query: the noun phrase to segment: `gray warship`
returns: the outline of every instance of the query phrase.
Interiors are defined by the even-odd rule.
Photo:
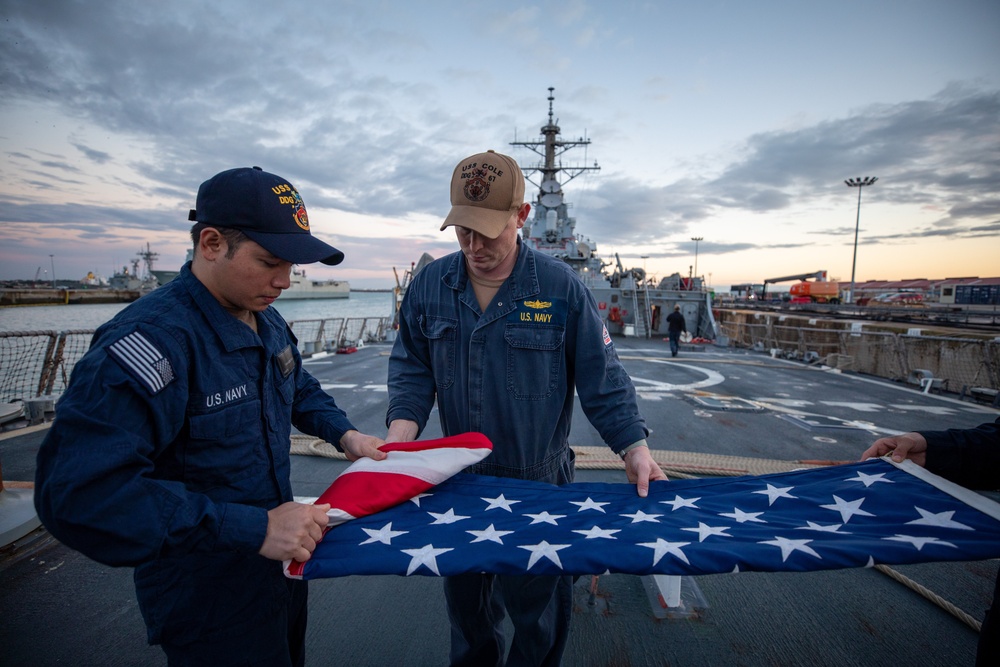
[[[675,273],[654,283],[642,267],[625,268],[616,252],[614,262],[605,261],[599,256],[595,241],[576,232],[576,218],[569,216],[572,205],[566,201],[563,186],[583,173],[601,169],[597,164],[564,165],[561,156],[568,151],[590,145],[590,139],[564,139],[553,111],[554,88],[549,87],[548,121],[540,128],[540,138],[534,141],[512,141],[509,145],[528,148],[542,158],[540,162],[520,165],[528,181],[539,189],[532,204],[534,213],[522,230],[522,241],[530,248],[563,260],[573,269],[593,294],[610,333],[643,338],[667,335],[666,315],[679,305],[692,337],[710,340],[717,338],[717,327],[712,314],[711,296],[698,276],[683,277]]]

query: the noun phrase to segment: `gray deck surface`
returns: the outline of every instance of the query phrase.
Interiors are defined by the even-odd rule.
[[[683,618],[656,618],[642,576],[601,575],[594,606],[588,605],[590,578],[580,579],[566,665],[743,665],[755,667],[790,665],[972,665],[978,634],[951,614],[876,570],[859,569],[806,573],[743,573],[685,578],[685,596],[699,590],[707,606]],[[653,431],[649,439],[652,448],[781,460],[854,460],[880,434],[897,431],[973,426],[996,418],[997,410],[943,396],[922,394],[915,387],[812,368],[751,352],[687,346],[678,358],[671,359],[662,340],[614,339],[640,394],[640,406]],[[134,598],[130,570],[105,567],[61,546],[41,531],[13,556],[0,559],[0,665],[164,665],[160,649],[146,646],[145,631]],[[446,665],[448,629],[439,579],[431,577],[374,576],[322,580],[310,583],[309,665]],[[308,361],[308,368],[324,383],[360,429],[384,435],[386,345],[373,345],[352,354]],[[923,564],[895,568],[979,619],[990,600],[997,571],[997,561]],[[43,429],[0,439],[4,480],[31,480]],[[322,457],[294,456],[292,470],[294,492],[301,496],[317,496],[347,463]],[[574,446],[600,446],[600,439],[578,408],[571,440]],[[577,481],[625,481],[620,470],[578,470]],[[767,406],[763,411],[732,409],[746,406],[737,398]],[[423,438],[440,435],[435,414]],[[730,410],[695,399],[708,394]]]

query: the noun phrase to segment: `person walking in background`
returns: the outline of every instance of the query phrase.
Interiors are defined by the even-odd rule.
[[[475,430],[494,441],[493,454],[468,472],[564,484],[573,480],[574,456],[568,442],[576,394],[587,416],[609,447],[624,458],[628,478],[645,497],[650,481],[667,479],[646,447],[647,427],[637,408],[635,389],[619,359],[590,292],[564,262],[528,249],[518,235],[531,208],[524,200],[524,177],[514,159],[490,151],[463,159],[454,170],[451,185],[451,210],[440,229],[454,226],[461,250],[432,262],[415,275],[401,306],[399,331],[389,361],[388,441],[414,440],[423,429],[436,400],[442,429],[446,436]],[[480,667],[495,665],[559,665],[566,644],[572,607],[572,577],[469,574],[445,578],[444,587],[451,629],[451,664]],[[506,609],[515,632],[505,663],[503,626]]]
[[[288,285],[292,265],[318,262],[333,265],[343,260],[342,252],[312,236],[302,197],[287,180],[254,167],[223,171],[201,185],[192,215],[193,258],[172,281],[131,304],[96,332],[89,350],[77,364],[51,428],[38,453],[35,505],[43,524],[61,542],[95,560],[111,566],[134,566],[136,594],[150,643],[161,645],[171,665],[303,666],[308,584],[283,577],[282,560],[308,560],[327,525],[326,506],[294,503],[290,479],[290,434],[292,426],[336,444],[353,460],[365,456],[383,460],[382,440],[358,432],[335,402],[304,368],[290,328],[271,304]]]
[[[908,460],[942,477],[970,489],[989,490],[1000,490],[1000,417],[992,423],[985,423],[975,428],[938,431],[912,432],[877,440],[861,455],[861,460],[888,455],[896,462]],[[1000,664],[1000,611],[997,606],[1000,599],[1000,573],[998,573],[992,604],[987,611],[981,627],[976,662],[976,667],[994,667]]]
[[[673,311],[666,318],[668,325],[668,336],[670,349],[672,357],[676,357],[679,350],[679,343],[682,332],[686,332],[686,323],[683,314],[681,314],[679,305],[675,305]]]

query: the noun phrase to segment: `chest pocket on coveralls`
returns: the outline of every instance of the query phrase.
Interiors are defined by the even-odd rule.
[[[190,439],[184,450],[184,477],[197,490],[206,490],[219,486],[226,486],[259,472],[261,463],[265,461],[265,455],[260,441],[261,405],[259,400],[248,400],[209,413],[190,416]]]
[[[564,328],[549,326],[529,326],[507,325],[505,330],[506,350],[506,387],[516,400],[541,400],[550,397],[558,385],[562,365],[564,334]]]
[[[455,371],[457,320],[441,317],[425,316],[420,319],[421,331],[428,342],[431,365],[437,387],[443,389],[450,387],[454,383]]]

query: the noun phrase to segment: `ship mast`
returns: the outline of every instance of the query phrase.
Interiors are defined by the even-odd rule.
[[[138,278],[138,265],[139,261],[144,261],[146,272],[146,278],[151,277],[155,261],[159,256],[159,254],[151,251],[150,244],[147,242],[145,251],[141,250],[137,254],[137,259],[133,260],[134,273],[134,277]]]
[[[594,261],[593,270],[599,272],[600,262],[593,258],[595,247],[589,239],[577,238],[575,231],[575,219],[569,215],[570,204],[565,201],[563,186],[577,176],[588,171],[599,171],[599,167],[595,160],[593,165],[564,165],[560,157],[571,149],[588,146],[591,140],[581,137],[576,140],[565,140],[560,135],[560,128],[553,112],[554,88],[549,86],[549,97],[548,122],[541,127],[542,139],[534,141],[512,141],[511,146],[522,146],[528,148],[544,159],[540,164],[522,166],[522,170],[528,173],[537,172],[541,173],[541,182],[537,183],[526,176],[529,182],[539,187],[539,192],[534,204],[534,214],[530,224],[526,221],[522,230],[522,237],[531,247],[574,264],[578,272],[585,268],[578,263]]]
[[[557,209],[563,202],[563,185],[582,173],[588,171],[599,171],[600,167],[595,160],[593,166],[563,166],[560,160],[557,164],[557,158],[570,149],[590,145],[590,140],[582,137],[577,140],[565,140],[561,138],[559,127],[553,113],[554,87],[548,87],[549,97],[548,123],[541,127],[542,141],[512,141],[511,146],[522,146],[528,148],[543,158],[542,164],[524,166],[522,170],[526,172],[541,172],[541,183],[535,183],[530,177],[526,177],[531,183],[539,187],[538,204],[548,209]],[[560,182],[558,172],[563,172],[566,179]]]

